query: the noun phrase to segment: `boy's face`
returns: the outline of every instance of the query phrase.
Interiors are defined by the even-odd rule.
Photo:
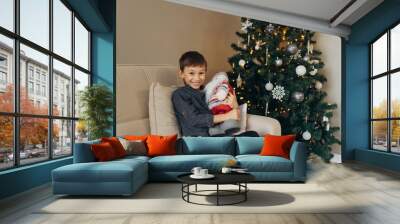
[[[204,84],[206,73],[206,68],[203,64],[202,66],[186,66],[183,71],[180,71],[180,76],[183,80],[186,85],[188,85],[194,89],[200,89],[200,87]]]

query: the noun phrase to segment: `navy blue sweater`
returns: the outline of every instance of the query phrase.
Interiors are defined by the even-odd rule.
[[[174,107],[175,113],[180,129],[181,134],[184,136],[209,136],[209,128],[213,126],[213,116],[207,105],[205,101],[205,94],[203,91],[194,89],[189,86],[185,86],[179,88],[173,92],[172,97],[172,102]]]

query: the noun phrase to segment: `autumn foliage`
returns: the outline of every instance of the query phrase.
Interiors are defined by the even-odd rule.
[[[387,121],[375,121],[377,122],[373,122],[373,132],[374,138],[386,139],[387,133]],[[385,100],[386,101],[381,101],[379,105],[373,108],[373,118],[386,118],[388,117],[387,106],[387,101]],[[400,137],[400,122],[398,121],[392,121],[392,141],[397,141]],[[396,99],[392,101],[391,107],[392,107],[391,117],[400,117],[400,101]]]
[[[26,145],[35,145],[40,144],[44,145],[47,141],[48,137],[48,118],[43,118],[21,117],[20,120],[20,148],[24,149]],[[21,87],[20,92],[20,109],[22,114],[48,115],[48,108],[46,104],[36,105],[30,100],[25,88]],[[0,148],[13,148],[13,116],[0,116]],[[5,93],[0,93],[0,111],[5,112],[13,112],[14,103],[13,90],[13,86],[9,85],[7,88]],[[53,138],[57,138],[59,134],[59,128],[55,124],[53,127]]]

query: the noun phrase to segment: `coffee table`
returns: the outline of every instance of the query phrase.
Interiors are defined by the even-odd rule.
[[[201,205],[215,205],[219,206],[236,204],[244,202],[247,200],[247,193],[249,190],[246,184],[255,180],[255,178],[253,175],[246,173],[230,173],[226,174],[218,173],[213,174],[215,177],[211,179],[194,179],[190,177],[191,173],[186,174],[178,175],[177,180],[182,183],[181,192],[182,190],[182,199],[189,203]],[[216,204],[206,204],[194,202],[190,200],[191,196],[216,197]],[[221,197],[231,197],[233,196],[239,196],[240,199],[230,203],[225,203],[221,202]],[[214,185],[216,186],[215,190],[198,190],[197,185]],[[220,185],[234,185],[238,186],[237,190],[230,190],[220,189]],[[190,190],[190,186],[194,185],[196,190],[192,191]],[[205,194],[210,192],[214,192],[216,194]]]

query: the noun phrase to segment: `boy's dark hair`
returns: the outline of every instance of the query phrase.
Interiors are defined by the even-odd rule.
[[[179,62],[180,70],[183,71],[185,67],[190,66],[205,66],[206,70],[207,68],[207,62],[204,57],[203,55],[196,51],[189,51],[185,53],[180,57]]]

